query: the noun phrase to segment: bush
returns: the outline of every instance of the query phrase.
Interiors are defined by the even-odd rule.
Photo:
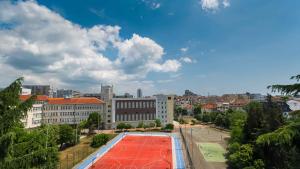
[[[143,128],[144,127],[144,123],[143,122],[139,122],[138,126],[136,127],[139,128]]]
[[[105,144],[109,141],[109,136],[106,134],[97,134],[99,135],[95,135],[93,138],[91,143],[91,147],[92,147],[96,148],[101,146]]]
[[[161,123],[160,119],[156,119],[155,121],[156,127],[161,127]]]
[[[124,128],[125,126],[125,129],[131,129],[133,127],[129,124],[125,124]]]
[[[152,128],[156,126],[156,123],[150,123],[149,126],[150,127]]]
[[[120,123],[117,125],[117,129],[121,129],[121,130],[126,128],[126,124],[124,123]]]
[[[191,119],[192,125],[194,125],[198,122],[197,121],[193,119],[192,121]]]
[[[164,129],[169,130],[173,130],[174,129],[174,125],[170,123],[166,124],[166,125]]]

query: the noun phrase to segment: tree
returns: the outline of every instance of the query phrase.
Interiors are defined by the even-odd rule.
[[[98,134],[93,137],[91,144],[92,147],[96,148],[101,146],[105,144],[109,141],[109,135],[102,133],[103,134]]]
[[[60,149],[62,149],[64,144],[69,145],[74,145],[78,139],[76,138],[75,137],[75,133],[74,133],[75,131],[70,125],[66,124],[61,124],[63,125],[59,125],[59,137],[58,142],[60,145]]]
[[[101,122],[101,115],[99,113],[95,112],[94,112],[90,114],[87,120],[86,125],[89,130],[89,134],[90,133],[94,132],[92,131],[98,128],[99,130],[99,126]]]
[[[248,144],[245,144],[239,147],[236,147],[236,151],[233,153],[229,155],[228,160],[229,166],[233,169],[242,169],[246,167],[252,166],[253,160],[253,149],[252,145]]]
[[[201,108],[200,104],[199,106],[198,104],[196,107],[195,105],[194,112],[194,116],[199,115],[202,113]]]
[[[155,123],[156,127],[161,127],[161,123],[160,119],[155,119]]]
[[[166,123],[165,129],[168,130],[173,130],[174,129],[174,125],[170,123],[168,123],[167,125]]]
[[[124,123],[120,123],[117,125],[117,129],[118,129],[122,130],[126,128],[126,124]]]
[[[19,98],[19,94],[21,93],[21,89],[23,78],[19,78],[2,91],[0,91],[0,168],[10,169],[19,168],[46,168],[53,169],[57,167],[58,158],[57,149],[57,133],[55,127],[41,127],[30,131],[24,130],[23,125],[21,121],[26,115],[27,111],[31,108],[33,103],[35,99],[35,95],[31,97],[25,101],[21,102]]]
[[[286,85],[281,85],[279,84],[267,86],[273,91],[271,92],[279,92],[283,94],[289,95],[293,95],[295,96],[299,94],[300,90],[300,83],[295,83],[296,84]],[[300,81],[300,75],[295,75],[297,76],[293,76],[289,79],[294,79],[298,82]]]

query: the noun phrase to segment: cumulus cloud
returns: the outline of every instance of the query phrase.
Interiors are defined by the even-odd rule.
[[[185,63],[195,63],[198,61],[191,59],[193,58],[187,57],[181,57],[180,60],[181,61]]]
[[[51,83],[58,86],[70,86],[75,85],[88,87],[102,82],[119,83],[134,80],[138,80],[146,76],[148,72],[175,72],[179,70],[182,65],[176,60],[163,60],[164,49],[152,39],[134,34],[131,39],[122,39],[119,33],[121,29],[119,26],[101,25],[96,25],[90,28],[86,28],[71,22],[44,6],[39,5],[34,1],[21,1],[13,3],[8,1],[2,1],[0,4],[0,25],[0,61],[1,69],[6,68],[17,76],[23,75],[28,82],[33,83]],[[117,59],[113,59],[104,55],[105,51],[109,48],[116,50],[118,54]]]
[[[200,0],[200,2],[202,9],[206,10],[207,11],[215,11],[219,9],[221,7],[222,7],[226,8],[230,6],[230,4],[229,0]]]
[[[182,53],[183,52],[187,52],[189,48],[188,47],[184,47],[180,49]]]

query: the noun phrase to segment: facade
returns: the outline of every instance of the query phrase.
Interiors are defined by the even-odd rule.
[[[116,128],[117,124],[122,122],[132,124],[130,125],[137,126],[141,122],[148,124],[152,122],[156,119],[160,119],[162,125],[173,122],[174,110],[174,96],[164,95],[155,95],[154,97],[144,98],[112,98],[112,128]]]
[[[21,95],[31,95],[31,89],[24,88],[22,87]]]
[[[80,92],[68,89],[59,89],[59,91],[58,89],[53,97],[60,98],[67,98],[80,97]]]
[[[112,126],[112,107],[113,91],[113,86],[107,85],[101,85],[101,98],[105,103],[105,109],[104,107],[105,114],[103,120],[105,124],[105,128],[111,128]]]
[[[91,113],[96,112],[100,114],[103,120],[104,114],[104,110],[105,104],[103,101],[96,98],[89,98],[83,97],[81,98],[49,98],[45,103],[43,107],[43,123],[46,124],[78,124],[82,121],[87,119]]]
[[[29,89],[31,89],[31,94],[34,95],[43,95],[50,96],[50,85],[23,85],[22,87]]]
[[[34,128],[40,126],[42,122],[43,104],[48,100],[48,96],[40,95],[38,95],[32,107],[27,113],[26,117],[22,120],[23,123],[25,128]],[[21,101],[24,101],[30,98],[32,96],[30,95],[21,95],[20,98]]]
[[[142,98],[143,97],[142,92],[143,91],[139,88],[138,90],[137,88],[137,98]]]

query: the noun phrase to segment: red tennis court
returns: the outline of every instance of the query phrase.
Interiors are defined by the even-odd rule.
[[[172,150],[171,137],[159,136],[144,136],[128,135],[125,137],[106,153],[89,168],[94,169],[172,169]]]

